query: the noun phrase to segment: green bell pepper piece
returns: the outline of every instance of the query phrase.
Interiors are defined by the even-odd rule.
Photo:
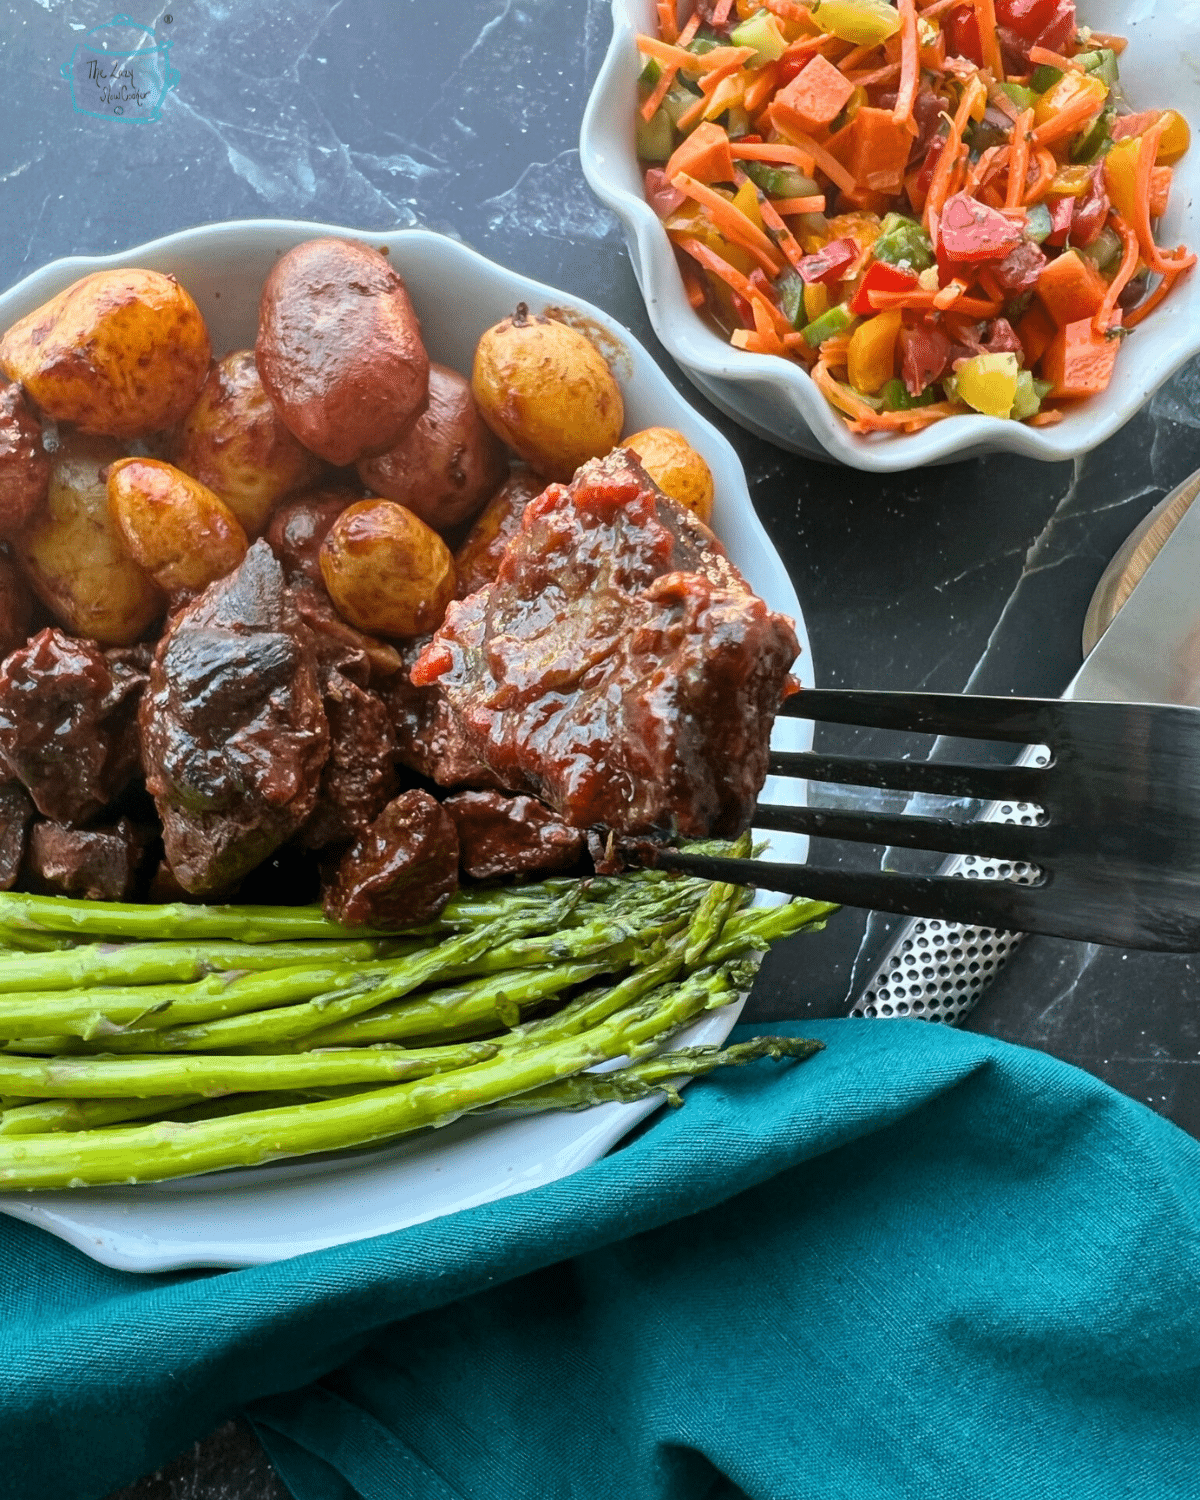
[[[1043,64],[1036,67],[1031,76],[1029,85],[1036,94],[1043,94],[1059,82],[1064,75],[1062,70]]]
[[[900,378],[894,376],[882,388],[879,394],[883,402],[883,409],[887,411],[908,410],[935,404],[937,396],[933,386],[928,387],[918,396],[912,396]]]
[[[639,114],[636,124],[636,140],[637,154],[642,160],[655,163],[665,163],[670,157],[674,149],[676,131],[669,114],[661,106],[654,114],[649,122],[643,121]]]
[[[999,85],[1021,112],[1035,105],[1038,95],[1033,89],[1020,84],[1005,81]]]
[[[872,248],[875,259],[894,265],[905,265],[918,272],[930,267],[936,262],[930,238],[922,226],[916,221],[896,213],[889,213],[883,218],[880,235]]]
[[[830,308],[823,314],[805,326],[802,330],[805,339],[811,347],[817,348],[825,340],[847,331],[859,320],[851,310],[848,303],[842,303]]]
[[[804,305],[804,283],[801,277],[793,271],[789,269],[776,280],[774,285],[779,298],[782,311],[794,328],[800,329],[804,327],[806,317]]]

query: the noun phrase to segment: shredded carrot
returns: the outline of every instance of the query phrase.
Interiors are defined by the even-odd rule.
[[[759,336],[770,348],[770,352],[783,354],[785,348],[775,329],[774,310],[764,296],[760,295],[751,299],[750,303],[755,325],[755,329]]]
[[[909,124],[912,133],[916,134],[916,127],[912,117],[919,79],[919,44],[915,0],[898,0],[898,10],[901,20],[901,67],[900,80],[896,103],[893,109],[893,118],[897,124]]]
[[[776,212],[782,215],[793,215],[815,213],[824,213],[826,200],[824,195],[813,196],[774,200],[773,206]]]
[[[1003,291],[997,282],[992,272],[985,268],[978,271],[977,278],[979,286],[989,300],[998,307],[1002,306],[1005,299]]]
[[[638,51],[662,63],[675,64],[680,71],[698,74],[706,74],[712,71],[725,68],[732,63],[738,65],[757,55],[755,48],[716,47],[705,53],[693,53],[678,45],[666,43],[644,34],[637,34],[636,41]]]
[[[771,232],[783,253],[794,268],[798,269],[804,253],[781,216],[779,205],[773,203],[760,191],[756,189],[760,213],[766,226]],[[739,171],[736,175],[735,179],[739,187],[749,179]]]
[[[862,434],[895,431],[913,432],[951,416],[964,415],[965,408],[947,403],[938,403],[927,407],[889,412],[875,412],[870,410],[847,424],[851,431]]]
[[[1008,146],[993,146],[984,150],[977,161],[968,168],[964,188],[974,197],[990,178],[1003,169],[1007,161],[1009,150]]]
[[[935,0],[932,4],[920,7],[920,16],[925,19],[933,19],[950,10],[961,6],[965,0]]]
[[[951,195],[949,190],[951,174],[957,166],[963,131],[983,85],[973,77],[964,92],[952,121],[947,138],[937,162],[926,201],[925,216],[930,237],[936,245],[937,221],[947,198]]]
[[[974,7],[980,39],[983,64],[997,82],[1003,82],[1005,78],[1002,56],[997,31],[997,23],[993,0],[974,0]]]
[[[1122,54],[1128,45],[1128,39],[1122,36],[1094,30],[1086,27],[1087,38],[1099,48],[1108,48],[1118,55]]]
[[[664,66],[659,80],[643,105],[641,111],[643,120],[648,123],[661,105],[678,75],[678,66],[669,64]],[[700,16],[698,10],[691,17],[677,39],[680,46],[685,48],[699,30]]]
[[[1000,310],[1002,304],[964,296],[961,291],[956,290],[952,296],[945,296],[952,288],[962,288],[962,283],[954,280],[948,287],[936,292],[918,290],[904,291],[869,290],[866,297],[874,310],[881,311],[896,307],[914,310],[939,310],[951,307],[975,318],[994,317]]]
[[[761,0],[762,7],[783,19],[792,21],[802,24],[812,24],[812,14],[808,7],[790,0]]]
[[[776,354],[778,341],[768,344],[756,331],[743,328],[737,328],[730,334],[730,341],[733,346],[747,352],[751,352],[772,355]]]
[[[823,147],[819,145],[810,137],[802,132],[781,128],[780,133],[788,136],[792,144],[798,147],[807,154],[811,161],[843,191],[852,193],[857,185],[852,175]]]
[[[1114,322],[1114,316],[1119,296],[1134,274],[1139,258],[1139,243],[1137,235],[1120,214],[1111,210],[1107,223],[1120,237],[1123,249],[1122,259],[1115,275],[1108,287],[1103,300],[1093,318],[1093,330],[1099,336],[1105,334]]]
[[[871,72],[858,72],[845,74],[847,81],[853,83],[856,87],[869,88],[899,77],[903,65],[899,62],[887,64]]]
[[[701,241],[694,239],[685,238],[676,242],[682,250],[723,281],[753,306],[756,301],[761,301],[768,307],[779,333],[793,331],[781,312],[768,302],[759,289],[744,275]]]
[[[1100,113],[1101,106],[1090,93],[1077,95],[1052,117],[1034,129],[1030,137],[1036,145],[1043,146],[1074,135],[1090,120]]]
[[[1028,133],[1034,119],[1034,110],[1030,108],[1017,115],[1010,140],[1007,188],[1004,201],[1005,208],[1015,208],[1020,206],[1025,190],[1029,156]]]
[[[671,181],[672,186],[701,205],[720,232],[750,252],[769,276],[778,275],[782,265],[769,238],[727,199],[713,189],[699,182],[685,172],[679,172]]]
[[[730,142],[731,155],[736,159],[763,161],[795,166],[800,170],[810,174],[814,167],[813,157],[806,152],[795,146],[783,143],[746,143],[735,140]]]
[[[839,59],[837,65],[840,70],[848,76],[849,72],[857,67],[878,50],[879,44],[873,43],[856,46]]]
[[[1135,221],[1133,227],[1137,235],[1142,256],[1150,270],[1163,274],[1185,270],[1195,263],[1196,256],[1181,246],[1172,252],[1163,252],[1155,243],[1151,226],[1150,204],[1152,177],[1159,141],[1167,125],[1167,118],[1163,116],[1143,134],[1138,152],[1135,180]]]
[[[1039,172],[1039,177],[1025,188],[1024,203],[1030,205],[1041,200],[1046,194],[1057,172],[1057,163],[1052,152],[1045,148],[1037,148],[1035,157]]]
[[[676,17],[676,8],[674,0],[657,0],[656,9],[660,32],[663,40],[669,43],[676,42],[678,31]]]
[[[756,115],[761,107],[769,101],[777,85],[778,71],[774,64],[768,64],[745,89],[743,104],[749,115]]]
[[[717,0],[712,11],[711,24],[715,27],[720,27],[726,24],[734,0]]]
[[[1027,420],[1027,425],[1034,427],[1045,427],[1056,425],[1064,419],[1064,412],[1060,409],[1046,409],[1039,412]]]
[[[1165,274],[1159,285],[1151,294],[1124,317],[1123,326],[1128,329],[1137,326],[1159,305],[1179,278],[1185,272],[1172,272]]]
[[[877,415],[871,407],[835,378],[823,361],[819,360],[811,372],[813,381],[831,403],[844,413],[857,419],[873,418]]]
[[[1006,92],[996,84],[992,83],[988,85],[988,94],[989,104],[1007,116],[1009,120],[1015,122],[1019,113],[1016,105]]]
[[[1064,73],[1069,71],[1084,72],[1084,65],[1074,58],[1067,57],[1046,48],[1035,45],[1030,48],[1028,54],[1030,62],[1036,65],[1044,65],[1058,69]]]

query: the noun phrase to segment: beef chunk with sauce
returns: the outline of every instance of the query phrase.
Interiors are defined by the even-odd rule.
[[[484,764],[469,743],[466,733],[438,685],[416,686],[409,673],[431,638],[420,637],[404,645],[401,670],[380,691],[390,713],[399,763],[441,786],[492,789],[502,786],[498,777]]]
[[[324,892],[323,909],[328,917],[349,926],[366,925],[378,928],[400,928],[431,920],[458,889],[459,844],[454,820],[435,799],[423,791],[412,790],[394,799],[342,858]]]
[[[33,802],[24,788],[18,782],[0,783],[0,890],[11,890],[16,883],[25,853],[28,831],[35,814]]]
[[[395,742],[388,711],[379,697],[335,668],[324,674],[323,701],[330,732],[330,751],[321,778],[317,804],[300,837],[305,846],[316,849],[355,838],[380,813],[399,788],[394,764]]]
[[[29,887],[37,892],[99,900],[128,900],[133,893],[144,849],[135,829],[127,819],[121,819],[113,828],[77,829],[53,822],[43,822],[35,825],[30,836],[26,872]]]
[[[584,832],[570,827],[536,799],[526,796],[511,797],[492,791],[466,791],[447,798],[443,805],[457,826],[462,872],[470,878],[482,880],[518,874],[548,874],[569,869],[579,861],[584,849]]]
[[[214,584],[172,619],[157,648],[140,714],[146,781],[163,823],[166,858],[182,887],[196,894],[224,893],[301,828],[315,808],[330,741],[312,636],[300,619],[278,563],[265,540],[251,546],[237,570]]]
[[[95,643],[71,637],[56,628],[47,628],[8,656],[0,667],[0,757],[10,775],[26,786],[39,812],[48,818],[68,824],[87,823],[120,794],[138,768],[137,704],[147,679],[137,650],[105,653]]]
[[[413,683],[440,686],[473,751],[509,789],[536,794],[575,827],[604,825],[623,833],[662,832],[693,837],[737,833],[746,826],[766,775],[771,722],[786,691],[798,646],[793,626],[753,594],[707,527],[656,489],[632,454],[619,450],[582,466],[569,486],[553,485],[527,507],[494,582],[449,608],[445,622],[413,666]]]

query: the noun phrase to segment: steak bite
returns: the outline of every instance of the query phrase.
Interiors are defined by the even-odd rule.
[[[428,643],[430,637],[420,637],[404,644],[401,670],[380,689],[390,715],[399,763],[443,787],[497,788],[502,784],[469,745],[466,733],[438,685],[418,687],[411,681],[410,670]]]
[[[250,548],[237,570],[214,584],[172,619],[157,648],[140,714],[145,779],[163,823],[166,858],[180,884],[195,895],[224,893],[301,828],[315,808],[330,741],[312,636],[300,619],[278,562],[262,539]]]
[[[322,907],[327,917],[348,926],[367,925],[378,928],[401,928],[430,920],[441,911],[458,886],[459,847],[455,823],[440,803],[423,791],[411,790],[393,799],[344,856],[325,890]]]
[[[767,772],[770,726],[787,687],[798,644],[792,624],[754,595],[703,522],[662,494],[630,453],[619,450],[582,466],[569,486],[553,485],[527,507],[493,582],[448,609],[446,620],[412,667],[414,685],[438,685],[472,749],[508,789],[535,793],[574,827],[606,826],[624,834],[658,832],[689,837],[736,834],[746,827]]]
[[[137,704],[147,679],[137,648],[106,653],[93,642],[75,638],[56,628],[47,628],[9,655],[0,666],[0,756],[10,775],[26,786],[39,812],[60,823],[78,824],[93,818],[126,787],[138,767]]]
[[[318,802],[300,837],[307,848],[317,849],[354,839],[380,813],[399,788],[394,763],[395,743],[388,711],[378,696],[334,667],[324,672],[323,701],[330,732],[330,752],[321,776]]]
[[[447,798],[443,805],[453,818],[458,831],[461,870],[466,876],[481,880],[520,874],[548,874],[569,869],[581,858],[586,838],[582,830],[570,827],[536,799],[526,796],[511,797],[494,791],[464,791]]]
[[[35,814],[34,805],[24,787],[16,781],[0,784],[0,890],[11,890],[16,883],[23,861],[29,828]]]
[[[133,893],[144,850],[137,832],[127,819],[122,818],[114,827],[81,830],[50,822],[36,823],[30,836],[27,870],[30,889],[38,892],[97,900],[121,901],[129,899]]]

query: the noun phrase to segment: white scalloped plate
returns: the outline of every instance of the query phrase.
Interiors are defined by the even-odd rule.
[[[1200,270],[1176,286],[1167,302],[1138,327],[1121,352],[1110,387],[1103,395],[1077,404],[1059,425],[1043,428],[977,415],[948,418],[916,434],[860,436],[850,433],[800,367],[782,359],[733,349],[688,304],[672,247],[658,217],[645,201],[634,141],[638,33],[654,31],[655,0],[612,0],[614,36],[585,110],[580,140],[581,164],[592,191],[618,216],[654,331],[687,376],[728,416],[758,436],[794,451],[872,471],[892,472],[997,452],[1011,452],[1046,461],[1068,460],[1098,445],[1123,426],[1178,367],[1200,350]],[[1200,128],[1200,0],[1078,0],[1079,21],[1100,30],[1127,35],[1130,44],[1120,60],[1123,89],[1133,109],[1176,107]],[[1200,144],[1199,140],[1176,166],[1170,204],[1160,230],[1161,243],[1200,249]]]
[[[125,1270],[150,1272],[206,1266],[243,1267],[377,1235],[555,1181],[597,1159],[658,1105],[649,1102],[603,1105],[588,1112],[467,1120],[390,1145],[351,1155],[288,1162],[158,1184],[29,1194],[0,1199],[0,1210],[41,1226],[103,1263]],[[740,461],[727,441],[689,407],[643,348],[602,310],[496,265],[460,243],[422,230],[375,233],[293,221],[254,220],[202,226],[108,257],[71,258],[49,264],[0,297],[0,329],[83,275],[107,266],[136,265],[176,274],[205,313],[216,356],[253,344],[260,286],[280,253],[318,235],[347,235],[386,249],[408,284],[430,353],[438,361],[469,372],[476,338],[523,300],[536,312],[550,306],[576,314],[603,346],[624,392],[628,430],[665,424],[680,429],[709,462],[717,486],[713,523],[736,565],[771,606],[793,617],[802,649],[795,672],[807,687],[813,680],[808,638],[795,592],[752,507]],[[735,1023],[741,1004],[708,1015],[679,1035],[679,1044],[720,1043]],[[811,743],[811,723],[790,718],[776,726],[778,747],[803,750]],[[807,841],[772,834],[774,852],[783,859],[804,859]],[[783,785],[772,778],[763,794],[768,801],[781,796]]]

